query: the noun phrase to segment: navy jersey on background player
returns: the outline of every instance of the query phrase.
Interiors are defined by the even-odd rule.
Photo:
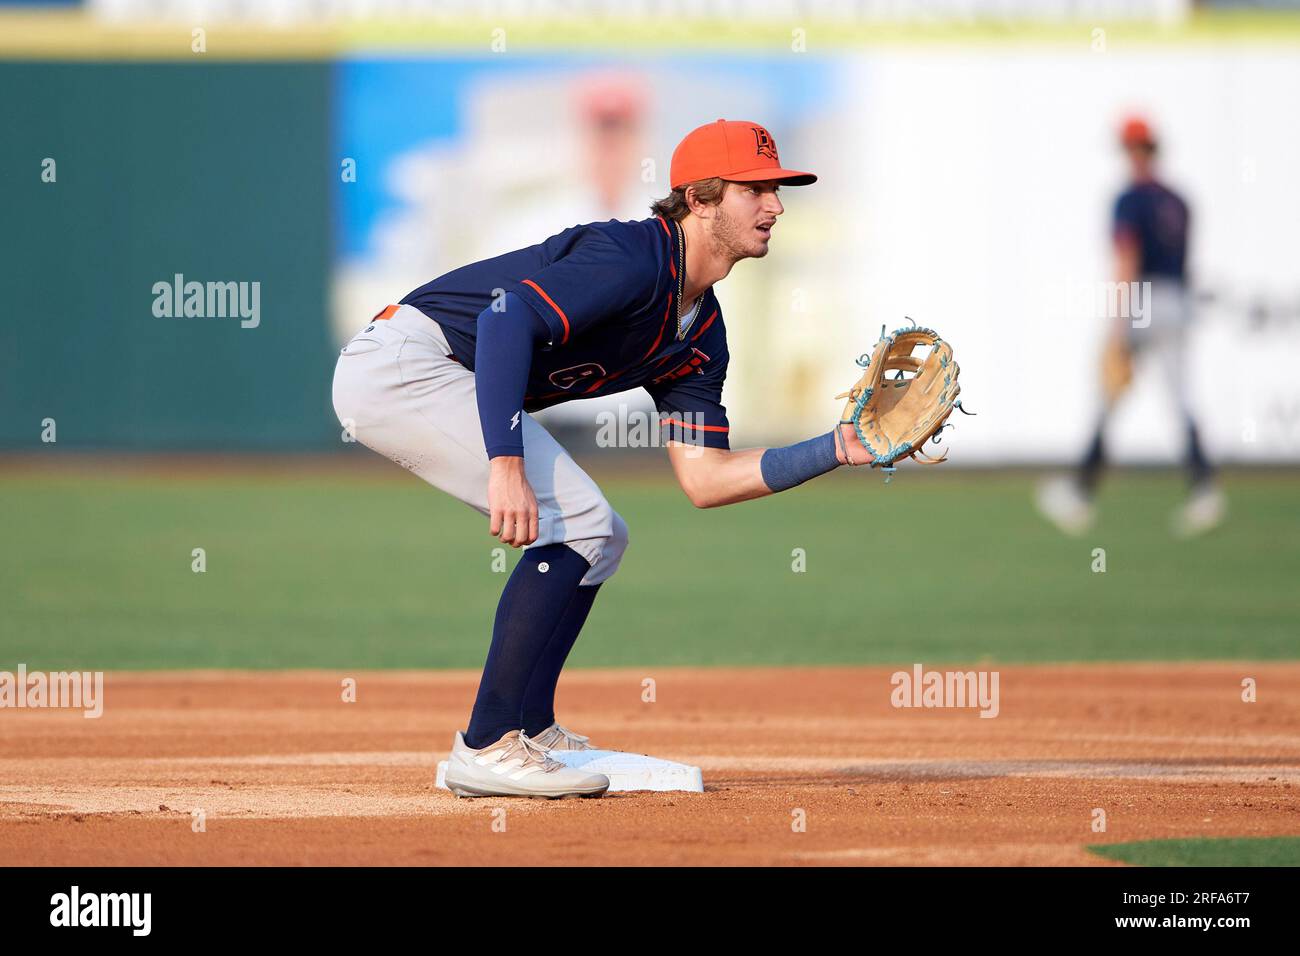
[[[703,293],[696,320],[679,337],[677,313],[678,236],[676,227],[659,217],[629,222],[613,220],[571,227],[538,244],[458,268],[418,288],[402,299],[439,323],[457,360],[473,371],[478,315],[508,292],[521,297],[545,320],[551,341],[534,353],[523,408],[530,412],[575,399],[590,398],[645,386],[675,440],[728,449],[728,423],[721,397],[729,357],[721,310],[711,287]]]
[[[1116,235],[1129,235],[1136,241],[1141,249],[1141,278],[1184,278],[1189,219],[1188,206],[1177,194],[1163,185],[1153,182],[1136,183],[1121,194],[1115,205],[1114,226]]]

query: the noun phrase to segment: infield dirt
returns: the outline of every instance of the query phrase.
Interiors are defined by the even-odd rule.
[[[0,710],[0,865],[591,864],[1110,865],[1083,849],[1088,844],[1171,837],[1298,835],[1300,827],[1300,664],[1163,664],[1000,667],[1000,715],[990,720],[968,710],[895,709],[890,703],[890,668],[579,670],[566,675],[560,687],[560,720],[602,747],[646,753],[702,766],[706,793],[631,793],[584,801],[462,800],[433,787],[433,772],[472,703],[477,675],[469,672],[109,672],[104,715],[96,720],[68,710]],[[1247,676],[1258,681],[1258,702],[1243,702],[1240,685]],[[342,681],[356,679],[356,703],[344,703]],[[654,680],[654,702],[643,701],[645,679]],[[1105,812],[1105,832],[1093,830],[1098,808]]]

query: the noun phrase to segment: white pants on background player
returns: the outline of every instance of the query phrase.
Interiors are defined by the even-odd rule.
[[[1125,323],[1125,337],[1135,361],[1146,361],[1158,372],[1182,419],[1187,423],[1194,420],[1187,390],[1188,343],[1192,324],[1192,296],[1187,286],[1178,280],[1151,280],[1149,297],[1146,303],[1146,322],[1140,326],[1134,326],[1130,320]]]

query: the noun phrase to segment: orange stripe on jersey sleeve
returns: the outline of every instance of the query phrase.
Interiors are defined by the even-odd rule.
[[[521,283],[532,287],[556,313],[561,318],[564,329],[564,334],[560,344],[566,343],[570,332],[570,324],[564,312],[551,298],[543,289],[530,279],[525,279]]]
[[[719,432],[729,432],[729,426],[716,426],[688,423],[682,420],[669,417],[660,420],[661,426],[669,426],[675,424],[684,428],[689,428],[697,430]]]

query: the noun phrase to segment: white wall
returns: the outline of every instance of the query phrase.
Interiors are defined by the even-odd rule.
[[[1125,173],[1115,142],[1116,123],[1131,110],[1148,114],[1161,134],[1164,176],[1193,207],[1192,266],[1196,284],[1232,299],[1259,292],[1293,312],[1252,331],[1236,306],[1204,308],[1193,340],[1192,389],[1211,453],[1223,460],[1300,460],[1300,273],[1300,122],[1300,58],[1294,49],[1154,47],[1094,53],[1082,42],[1079,48],[900,49],[863,56],[847,69],[859,105],[847,119],[860,172],[851,199],[859,273],[861,340],[869,346],[884,320],[893,328],[904,313],[939,330],[953,342],[962,368],[963,398],[981,417],[961,419],[951,439],[957,462],[1067,460],[1079,455],[1097,408],[1096,360],[1104,322],[1080,304],[1095,282],[1109,279],[1109,216]],[[1169,459],[1181,452],[1181,433],[1167,399],[1139,369],[1140,380],[1113,422],[1111,448],[1119,459]]]

